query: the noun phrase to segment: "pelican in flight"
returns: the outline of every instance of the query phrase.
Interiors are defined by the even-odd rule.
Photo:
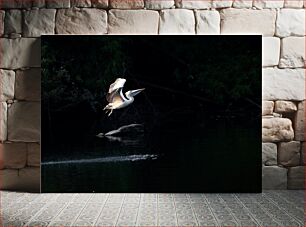
[[[114,83],[110,85],[108,93],[106,96],[106,98],[109,103],[103,110],[106,110],[106,114],[107,112],[109,117],[115,109],[120,109],[125,107],[133,103],[134,99],[134,97],[142,91],[144,90],[144,88],[128,91],[123,94],[123,88],[126,81],[126,79],[121,78],[117,78],[115,82]]]

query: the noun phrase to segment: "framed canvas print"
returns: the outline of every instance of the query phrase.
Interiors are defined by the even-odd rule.
[[[171,192],[175,193],[212,192],[261,192],[261,115],[262,85],[261,71],[262,55],[262,37],[258,35],[232,36],[123,36],[42,36],[42,91],[41,192],[48,192]]]

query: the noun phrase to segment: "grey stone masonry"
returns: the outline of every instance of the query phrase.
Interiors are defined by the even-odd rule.
[[[266,189],[287,189],[287,169],[285,168],[280,167],[276,166],[264,166],[262,170],[262,180],[263,188]]]
[[[40,39],[32,38],[22,38],[12,39],[0,38],[0,47],[7,51],[3,52],[2,58],[0,62],[0,68],[9,69],[18,69],[26,67],[40,67],[40,55],[41,57],[40,48]]]
[[[41,35],[49,35],[54,34],[55,24],[55,18],[56,10],[54,9],[35,9],[33,10],[29,10],[24,12],[23,36],[26,37],[38,37]]]
[[[304,141],[305,141],[305,118],[306,114],[305,113],[305,101],[298,103],[298,110],[295,116],[294,122],[295,134],[295,140]]]
[[[262,164],[267,165],[265,166],[270,166],[277,165],[277,145],[273,143],[262,143]]]
[[[293,167],[289,168],[288,175],[288,189],[299,189],[304,187],[305,171],[305,170],[304,166],[299,166],[297,167]]]
[[[289,142],[282,142],[279,144],[278,153],[278,161],[279,165],[290,167],[288,166],[299,166],[300,164],[300,142],[298,141],[291,141]]]
[[[12,104],[12,106],[8,110],[8,140],[18,142],[40,142],[40,103],[36,102],[17,102]]]
[[[13,9],[6,11],[6,12],[4,24],[4,33],[6,34],[10,34],[14,33],[17,34],[21,34],[22,32],[22,11],[20,10]]]
[[[31,69],[22,70],[18,70],[16,71],[15,92],[15,98],[18,100],[35,101],[39,101],[41,98],[41,69],[39,68],[29,68]]]
[[[59,34],[105,34],[107,31],[107,12],[101,9],[77,8],[71,8],[69,9],[62,9],[58,10],[56,18],[56,33]]]

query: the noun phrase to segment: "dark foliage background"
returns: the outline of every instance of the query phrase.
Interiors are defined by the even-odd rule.
[[[194,99],[210,102],[224,110],[228,109],[234,104],[240,104],[245,101],[252,101],[260,106],[260,101],[252,88],[260,86],[261,82],[258,77],[260,73],[261,59],[259,58],[261,50],[256,41],[261,36],[229,36],[225,37],[209,36],[204,38],[200,36],[191,38],[183,36],[179,37],[171,36],[161,38],[128,36],[128,37],[113,36],[97,37],[81,36],[72,38],[68,36],[56,38],[45,36],[42,47],[43,82],[43,99],[49,103],[51,110],[60,111],[84,101],[88,102],[94,110],[102,109],[103,100],[109,85],[119,76],[132,79],[143,85],[149,85],[164,91],[170,88],[175,91]]]

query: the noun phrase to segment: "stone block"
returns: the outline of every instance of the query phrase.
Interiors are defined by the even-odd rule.
[[[91,0],[70,0],[71,7],[91,7]]]
[[[298,103],[298,110],[295,116],[294,122],[295,136],[295,140],[300,141],[305,141],[305,106],[305,101]]]
[[[40,103],[36,102],[17,102],[12,104],[12,105],[8,110],[8,140],[18,142],[40,142]]]
[[[1,144],[0,142],[0,169],[6,168],[15,169],[20,169],[25,167],[26,166],[27,156],[27,147],[25,143],[7,143]]]
[[[25,168],[24,168],[19,171],[20,189],[21,190],[29,192],[40,192],[40,168],[38,167],[27,167]]]
[[[274,106],[274,102],[272,101],[263,101],[262,104],[262,115],[271,115],[273,114]]]
[[[275,32],[276,36],[280,37],[297,36],[304,36],[305,34],[305,10],[303,9],[282,9],[278,11],[278,13],[276,23],[276,30]]]
[[[5,101],[14,99],[14,92],[15,76],[15,72],[11,70],[4,70],[0,69],[0,101]]]
[[[263,50],[262,48],[263,58],[263,66],[275,66],[279,64],[280,52],[281,47],[280,43],[280,39],[276,37],[263,37],[262,43]]]
[[[0,68],[4,68],[17,69],[27,67],[40,67],[41,50],[40,45],[40,39],[36,38],[20,38],[12,39],[0,38],[0,45],[4,50],[0,63]]]
[[[27,166],[34,166],[39,167],[40,165],[41,156],[40,155],[40,145],[37,143],[27,143],[28,152],[27,155]]]
[[[39,192],[40,190],[40,168],[36,167],[27,167],[19,170],[9,169],[0,170],[0,175],[1,183],[0,188],[3,190],[12,190],[16,191],[33,192]]]
[[[46,4],[46,7],[49,8],[55,9],[62,8],[70,8],[70,0],[45,0]]]
[[[277,164],[277,145],[273,143],[262,143],[262,164],[268,166],[278,165]]]
[[[31,8],[32,4],[32,1],[28,0],[1,0],[0,7],[0,8],[7,9],[13,9],[11,8],[16,9],[27,8]]]
[[[305,175],[304,166],[300,166],[296,167],[293,167],[289,168],[288,173],[288,189],[295,189],[293,190],[300,189],[304,189],[304,183]]]
[[[192,9],[207,9],[212,8],[212,1],[210,0],[179,0],[175,0],[175,4],[177,8]]]
[[[22,12],[21,10],[11,9],[13,10],[8,10],[6,13],[4,23],[4,32],[5,34],[18,33],[22,33]]]
[[[158,34],[159,15],[157,11],[147,10],[109,10],[108,32],[111,34]]]
[[[1,10],[0,11],[0,35],[2,36],[4,33],[4,22],[5,18],[4,20],[5,16],[5,11]]]
[[[33,0],[32,5],[33,8],[45,8],[46,7],[46,3],[45,0]]]
[[[257,8],[257,9],[272,8],[283,8],[284,4],[284,0],[271,0],[273,1],[269,0],[254,0],[253,2],[253,6]]]
[[[173,8],[175,7],[175,3],[174,0],[145,0],[145,8],[148,9],[157,10]]]
[[[292,123],[290,119],[284,118],[263,118],[262,121],[262,141],[265,142],[273,142],[288,141],[293,140],[294,136],[294,132],[292,127]]]
[[[16,188],[18,185],[18,174],[19,170],[15,169],[3,169],[5,170],[0,170],[0,178],[1,180],[0,189],[5,190],[16,190]]]
[[[199,34],[220,34],[220,15],[218,11],[202,10],[197,10],[195,11],[196,23],[196,33]]]
[[[289,69],[267,68],[263,68],[263,100],[290,100],[297,101],[305,99],[305,73],[303,69]]]
[[[92,4],[93,7],[98,8],[107,8],[108,6],[108,0],[91,0]]]
[[[291,166],[298,166],[300,163],[300,142],[296,141],[292,141],[288,142],[282,142],[279,144],[278,151],[278,164],[284,166],[288,167]]]
[[[121,9],[139,9],[144,8],[144,0],[109,0],[109,6],[110,8]]]
[[[258,10],[248,9],[240,9],[231,8],[227,9],[220,10],[221,22],[221,34],[258,34],[266,36],[273,36],[275,31],[276,11],[269,9]]]
[[[56,18],[56,33],[59,34],[105,34],[107,31],[107,15],[106,11],[100,9],[84,8],[78,9],[80,8],[72,8],[68,9],[62,9],[58,10]]]
[[[300,165],[306,166],[304,165],[306,165],[305,152],[306,152],[305,149],[305,142],[301,142],[301,149],[300,153],[301,151],[301,156]]]
[[[305,38],[303,37],[288,37],[282,39],[282,46],[281,57],[279,67],[284,68],[292,68],[305,67],[306,58],[305,57]]]
[[[169,9],[165,9],[167,10],[162,10],[160,13],[160,19],[159,34],[195,34],[195,21],[194,14],[192,10],[184,9],[174,9],[176,10]]]
[[[32,9],[34,10],[29,10],[24,12],[23,36],[26,37],[38,37],[42,35],[49,35],[54,34],[55,22],[55,18],[56,10],[54,9]]]
[[[275,112],[280,113],[291,113],[297,111],[297,107],[295,103],[290,101],[287,101],[279,100],[275,102]]]
[[[287,189],[287,170],[288,169],[277,166],[264,166],[262,170],[262,188],[265,189]]]
[[[284,7],[287,8],[303,8],[303,0],[284,0]]]
[[[38,101],[41,100],[41,69],[39,68],[30,68],[32,69],[24,70],[17,70],[16,72],[15,93],[15,99],[20,100],[34,101]]]
[[[212,8],[227,8],[232,6],[233,0],[212,0]]]
[[[252,0],[234,0],[233,5],[234,8],[252,8]]]
[[[6,140],[7,140],[7,103],[5,102],[0,102],[0,142],[2,142]]]

